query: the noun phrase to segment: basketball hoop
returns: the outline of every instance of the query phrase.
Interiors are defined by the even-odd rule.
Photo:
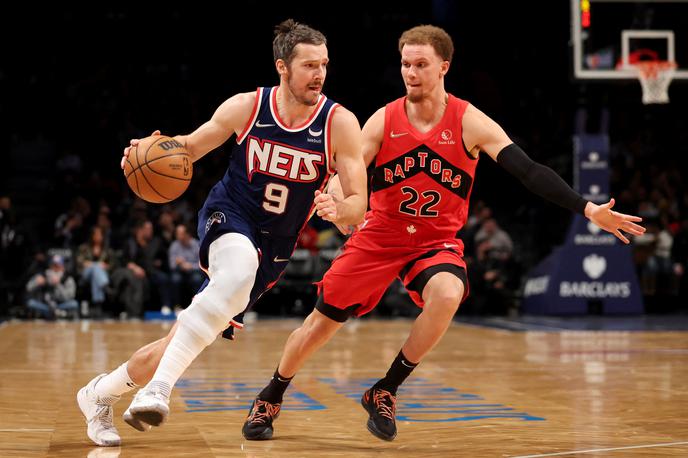
[[[629,65],[636,70],[643,92],[642,100],[643,104],[662,104],[669,103],[668,88],[673,78],[677,66],[675,62],[671,61],[652,60],[648,61],[637,61]]]

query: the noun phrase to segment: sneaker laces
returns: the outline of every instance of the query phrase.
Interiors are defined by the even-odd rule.
[[[251,413],[248,418],[248,422],[260,424],[264,424],[276,417],[280,410],[280,404],[273,404],[257,399]]]
[[[113,418],[113,410],[111,405],[105,404],[100,404],[96,413],[93,418],[97,419],[104,429],[114,429]]]
[[[395,397],[388,391],[380,389],[374,389],[373,392],[373,400],[378,414],[393,421],[394,421],[395,417],[396,401]]]

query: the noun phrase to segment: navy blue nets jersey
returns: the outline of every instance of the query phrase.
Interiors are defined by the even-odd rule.
[[[274,235],[289,236],[298,234],[312,214],[315,190],[323,190],[331,174],[331,120],[337,105],[322,94],[312,115],[304,124],[289,128],[280,119],[276,104],[277,87],[267,88],[257,88],[256,100],[250,120],[242,133],[237,137],[228,169],[222,181],[228,195],[227,204],[262,231]]]

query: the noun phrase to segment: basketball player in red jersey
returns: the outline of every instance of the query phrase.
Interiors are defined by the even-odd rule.
[[[320,296],[315,309],[289,338],[275,375],[256,399],[243,428],[246,439],[267,439],[273,434],[272,422],[279,412],[284,391],[292,378],[308,357],[334,334],[350,316],[360,316],[372,310],[395,277],[402,280],[415,304],[424,309],[416,320],[406,341],[385,376],[364,393],[361,402],[370,415],[367,424],[369,431],[381,439],[392,440],[396,437],[395,412],[396,390],[421,360],[441,339],[468,290],[462,242],[455,234],[465,223],[479,152],[483,151],[520,180],[533,192],[573,211],[583,214],[598,226],[614,234],[626,244],[627,239],[621,231],[636,235],[642,234],[645,229],[636,224],[641,218],[612,211],[614,199],[603,205],[587,202],[550,169],[534,162],[510,139],[499,125],[472,105],[447,93],[444,87],[444,77],[449,69],[453,52],[453,41],[444,30],[433,26],[419,26],[404,32],[399,41],[402,75],[408,94],[378,110],[363,127],[363,154],[367,165],[375,160],[370,209],[363,223],[347,242],[319,285]],[[329,192],[339,196],[336,180],[330,183]]]

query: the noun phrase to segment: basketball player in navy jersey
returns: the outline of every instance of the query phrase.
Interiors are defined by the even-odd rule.
[[[254,406],[261,404],[261,410],[252,409],[242,429],[246,439],[267,439],[273,435],[273,421],[279,412],[284,391],[307,357],[328,341],[350,316],[359,316],[372,311],[395,276],[403,282],[414,302],[423,309],[387,374],[364,393],[361,402],[369,415],[367,426],[371,433],[386,441],[396,437],[395,413],[396,391],[426,354],[439,342],[468,291],[462,241],[455,236],[465,222],[479,153],[483,151],[521,181],[529,190],[566,208],[584,215],[597,225],[629,243],[622,231],[638,236],[645,230],[635,223],[642,219],[612,211],[613,200],[601,206],[584,200],[550,169],[534,162],[510,139],[499,125],[472,105],[447,93],[444,87],[444,77],[449,69],[453,53],[452,38],[442,29],[432,26],[419,26],[404,32],[399,41],[401,72],[408,94],[378,110],[363,127],[363,153],[366,164],[376,161],[369,210],[359,230],[354,233],[319,284],[319,298],[315,309],[289,337],[275,375],[257,397]],[[338,195],[336,176],[327,192]]]
[[[120,437],[113,423],[113,405],[123,393],[143,384],[124,416],[126,422],[143,432],[163,423],[168,415],[171,390],[191,362],[229,326],[241,327],[241,314],[279,279],[294,249],[300,232],[314,212],[328,221],[344,225],[361,223],[366,207],[366,172],[361,152],[361,130],[355,115],[322,95],[329,59],[325,36],[318,31],[290,19],[276,26],[273,44],[274,61],[281,81],[278,86],[235,95],[221,105],[209,121],[190,134],[177,136],[195,162],[236,134],[236,144],[225,176],[212,189],[199,215],[200,260],[209,279],[166,337],[142,347],[126,362],[110,373],[98,375],[79,391],[77,399],[88,425],[87,434],[98,446],[120,445]],[[342,197],[337,199],[323,190],[335,169],[341,178]],[[133,140],[124,153],[124,160],[138,140]]]

